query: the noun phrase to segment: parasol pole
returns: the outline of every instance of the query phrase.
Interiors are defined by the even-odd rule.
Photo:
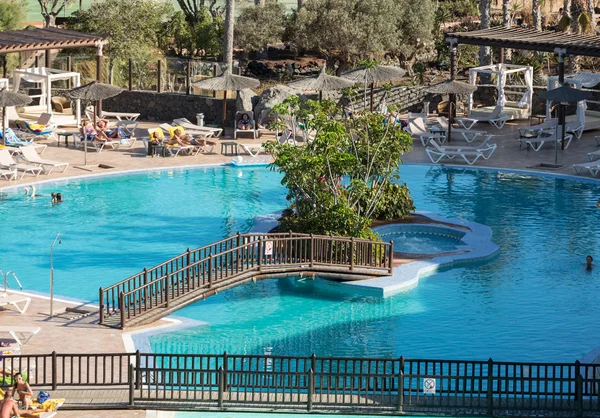
[[[223,103],[223,113],[222,117],[223,121],[222,120],[223,126],[224,130],[226,126],[226,114],[227,102],[226,104],[227,98],[227,90],[224,90]]]
[[[371,82],[370,97],[370,112],[373,112],[374,96],[374,82]]]
[[[2,110],[2,137],[3,145],[6,145],[6,141],[5,137],[6,133],[6,107],[3,107]]]

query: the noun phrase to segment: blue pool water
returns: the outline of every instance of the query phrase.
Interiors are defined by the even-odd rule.
[[[399,232],[394,234],[390,238],[386,237],[386,241],[392,240],[394,244],[394,251],[398,252],[416,254],[434,254],[456,250],[458,245],[465,245],[462,241],[452,237],[413,233],[408,232],[406,233]]]
[[[179,311],[179,315],[211,324],[151,337],[152,349],[164,352],[215,352],[332,355],[437,358],[458,358],[535,361],[572,361],[600,344],[600,268],[589,273],[583,270],[584,257],[600,248],[600,211],[594,207],[600,195],[600,184],[511,173],[423,166],[404,166],[401,177],[409,184],[417,208],[490,225],[502,253],[491,262],[451,269],[421,280],[417,289],[385,299],[344,295],[309,280],[268,280],[236,288]],[[48,287],[49,247],[57,231],[64,235],[63,243],[53,249],[57,294],[96,300],[98,287],[110,284],[191,247],[197,247],[251,226],[252,216],[282,208],[286,203],[278,175],[263,169],[210,168],[199,170],[172,170],[39,187],[38,192],[62,191],[66,203],[52,207],[47,198],[25,199],[23,194],[8,193],[0,202],[0,268],[15,269],[27,288],[45,291]]]

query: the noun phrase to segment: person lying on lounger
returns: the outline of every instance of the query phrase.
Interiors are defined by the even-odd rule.
[[[116,139],[124,137],[119,127],[111,130],[108,129],[108,123],[105,119],[101,119],[97,121],[97,130],[96,128],[97,134],[95,140],[99,140],[104,141],[111,139]]]

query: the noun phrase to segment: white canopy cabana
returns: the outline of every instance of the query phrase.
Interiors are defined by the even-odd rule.
[[[71,88],[80,87],[80,74],[76,72],[70,72],[44,67],[35,67],[37,68],[17,69],[13,70],[13,91],[18,91],[22,80],[25,81],[40,84],[41,94],[29,96],[40,99],[40,105],[46,107],[46,113],[52,113],[52,105],[51,101],[52,93],[52,82],[63,80],[71,81]],[[76,115],[78,127],[80,124],[80,101],[76,101]]]
[[[495,111],[499,114],[504,114],[508,115],[510,119],[528,118],[531,113],[533,94],[533,68],[530,66],[525,66],[509,64],[493,64],[469,69],[469,83],[473,85],[477,85],[477,74],[488,74],[497,76],[497,84],[498,96],[496,104],[489,109],[491,113]],[[507,102],[506,97],[507,75],[518,73],[524,73],[524,79],[527,90],[518,102]],[[470,116],[473,107],[473,94],[470,94],[468,100],[468,112]],[[479,112],[483,109],[476,109]]]
[[[600,74],[586,72],[576,73],[577,74],[566,75],[564,82],[578,89],[594,87],[600,83]],[[583,130],[596,129],[600,123],[586,124],[586,113],[588,114],[588,120],[590,118],[598,119],[598,112],[586,112],[587,106],[587,101],[581,101],[577,103],[577,109],[575,119],[578,125],[581,125],[587,128]],[[547,80],[547,90],[552,90],[559,87],[558,76],[550,76]],[[551,118],[552,103],[551,101],[546,101],[546,117]],[[566,121],[573,120],[573,116],[568,116]]]

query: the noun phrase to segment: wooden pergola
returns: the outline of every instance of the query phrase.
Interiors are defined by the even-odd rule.
[[[52,27],[47,28],[31,28],[19,30],[0,32],[0,54],[17,53],[31,51],[38,51],[42,50],[46,51],[45,57],[46,63],[46,67],[50,67],[50,50],[57,49],[82,48],[91,47],[96,48],[97,64],[97,78],[99,81],[102,70],[102,53],[103,47],[108,43],[107,38],[100,36]],[[3,76],[6,77],[6,61],[4,58],[3,63]]]
[[[600,37],[552,31],[538,31],[533,29],[495,27],[476,31],[447,33],[445,39],[450,47],[450,76],[453,80],[456,75],[456,49],[459,44],[465,44],[500,48],[500,62],[504,63],[504,49],[518,49],[554,53],[558,56],[558,80],[560,84],[564,84],[565,66],[565,57],[569,55],[576,55],[600,57]],[[559,110],[559,117],[563,124],[564,132],[564,110],[560,105]],[[451,101],[456,100],[452,96]],[[564,140],[561,146],[564,147]]]

